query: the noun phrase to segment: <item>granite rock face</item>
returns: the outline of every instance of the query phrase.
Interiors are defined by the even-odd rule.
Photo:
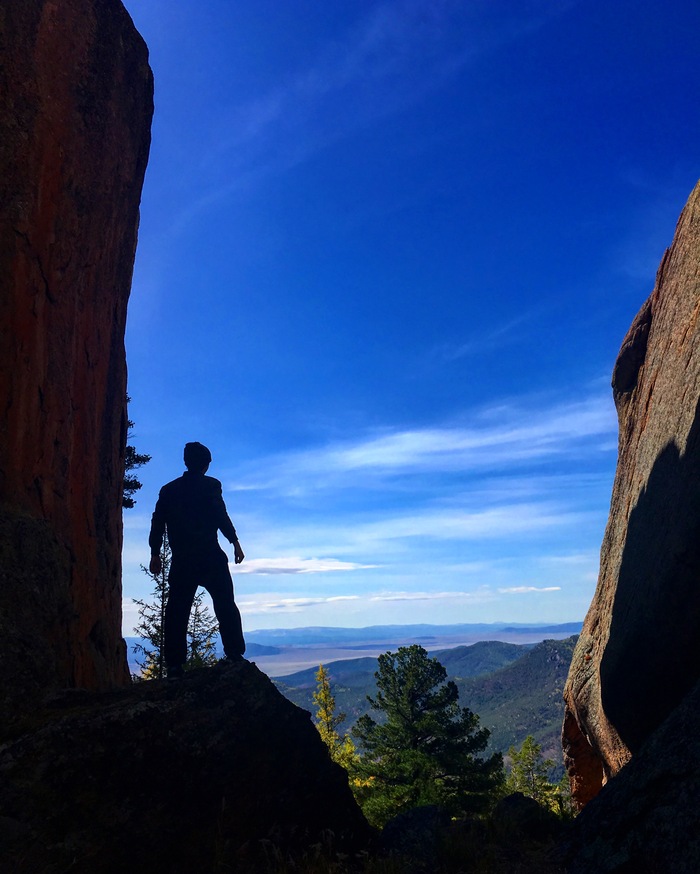
[[[119,0],[0,0],[0,108],[3,134],[0,138],[0,535],[0,625],[2,682],[0,717],[17,709],[49,689],[59,687],[105,688],[129,682],[121,631],[121,504],[126,370],[123,337],[136,243],[141,189],[149,150],[153,84],[145,45]]]
[[[700,792],[700,683],[691,691],[619,773],[579,815],[573,822],[560,861],[567,874],[632,874],[696,874],[700,869],[700,807],[697,802]]]
[[[563,731],[565,759],[576,800],[582,807],[639,751],[646,740],[700,679],[700,418],[700,187],[698,183],[680,217],[672,246],[664,255],[653,292],[636,317],[622,345],[613,373],[613,392],[619,420],[619,453],[608,524],[603,540],[598,586],[575,651],[565,690],[566,712]]]
[[[188,672],[182,680],[142,682],[127,689],[96,693],[74,692],[55,701],[51,709],[34,715],[17,737],[0,747],[0,861],[17,874],[80,872],[166,871],[170,874],[217,871],[264,872],[266,853],[304,851],[316,841],[329,839],[336,849],[351,853],[364,848],[372,834],[349,789],[346,772],[332,761],[308,713],[287,700],[253,664],[243,661]]]

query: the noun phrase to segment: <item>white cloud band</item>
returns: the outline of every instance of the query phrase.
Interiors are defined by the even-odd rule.
[[[237,566],[231,566],[236,574],[266,575],[285,574],[309,574],[368,569],[377,566],[344,561],[332,558],[319,559],[315,558],[280,557],[278,558],[266,558],[247,560],[242,564]]]
[[[499,593],[506,594],[522,594],[536,592],[547,592],[562,591],[560,586],[541,587],[529,586],[513,586],[515,587],[500,588],[498,589]]]

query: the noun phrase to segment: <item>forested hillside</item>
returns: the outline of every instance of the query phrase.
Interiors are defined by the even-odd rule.
[[[573,636],[562,641],[546,640],[533,647],[519,659],[495,672],[484,676],[468,678],[456,678],[460,694],[460,700],[480,716],[481,723],[491,731],[489,748],[506,752],[511,745],[519,746],[527,735],[533,735],[542,748],[544,755],[558,763],[561,761],[561,731],[564,711],[563,690],[577,637]]]
[[[491,641],[430,653],[444,665],[450,678],[458,684],[461,704],[467,706],[480,716],[481,724],[492,732],[489,750],[506,752],[511,745],[520,745],[529,733],[543,746],[543,751],[558,764],[561,760],[560,736],[563,713],[562,691],[576,640],[575,636],[559,641],[549,640],[533,645],[520,645]],[[378,666],[375,658],[360,658],[327,664],[338,711],[347,714],[339,729],[347,732],[361,715],[370,711],[366,695],[375,695],[374,673]],[[284,677],[276,683],[281,692],[296,704],[314,712],[312,697],[316,685],[314,668]]]

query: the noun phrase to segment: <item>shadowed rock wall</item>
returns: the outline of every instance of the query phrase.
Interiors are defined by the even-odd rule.
[[[575,819],[562,848],[562,869],[569,874],[693,874],[700,871],[700,807],[697,802],[700,792],[700,685],[696,685],[626,766]]]
[[[603,540],[598,586],[575,651],[565,690],[566,712],[563,733],[565,758],[575,798],[581,806],[595,796],[605,782],[622,767],[700,679],[700,418],[700,182],[680,216],[672,246],[664,255],[653,292],[636,317],[622,345],[613,374],[613,392],[619,420],[619,453],[608,524]]]
[[[3,132],[0,141],[0,537],[0,663],[3,675],[0,714],[54,686],[101,688],[129,682],[121,634],[121,507],[126,370],[123,337],[136,243],[141,189],[149,150],[153,84],[145,45],[119,0],[0,0],[0,110]]]

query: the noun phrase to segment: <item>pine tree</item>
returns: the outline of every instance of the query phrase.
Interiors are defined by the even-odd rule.
[[[554,788],[547,777],[554,766],[554,761],[542,757],[540,745],[536,743],[533,735],[528,735],[523,742],[519,751],[514,747],[510,747],[508,755],[511,760],[511,769],[506,781],[506,788],[511,792],[520,792],[546,806]]]
[[[423,804],[440,804],[456,815],[482,811],[490,804],[503,780],[502,756],[497,753],[486,759],[480,758],[488,743],[489,730],[479,727],[479,718],[467,708],[459,707],[456,683],[446,681],[446,669],[417,644],[379,656],[379,669],[375,674],[378,690],[375,700],[368,696],[372,708],[384,714],[386,720],[380,724],[368,715],[361,717],[352,731],[366,753],[360,760],[357,770],[366,777],[367,791],[361,801],[366,816],[374,825],[381,825],[394,814]]]
[[[172,559],[172,555],[166,532],[161,551],[162,570],[157,576],[141,564],[141,569],[153,580],[154,586],[150,601],[134,599],[139,608],[139,622],[133,631],[143,642],[134,645],[134,652],[141,654],[142,660],[136,662],[142,668],[138,679],[162,679],[167,675],[164,654],[164,617],[169,592],[168,579]],[[187,637],[187,658],[184,670],[210,665],[216,663],[216,640],[219,629],[218,623],[211,615],[207,606],[203,603],[204,591],[200,591],[195,598],[188,622]]]
[[[130,471],[140,468],[151,460],[151,456],[146,454],[138,453],[133,445],[128,444],[133,432],[134,423],[130,418],[127,422],[127,430],[125,452],[122,505],[123,508],[133,508],[136,502],[133,496],[135,492],[142,488],[142,484],[136,476],[130,473]],[[130,401],[128,394],[126,398],[127,406]]]
[[[341,738],[337,731],[337,727],[347,718],[345,713],[335,714],[335,700],[331,691],[329,675],[324,665],[320,665],[315,677],[317,684],[317,690],[313,695],[313,700],[317,707],[315,723],[321,737],[329,750],[332,760],[339,764],[347,770],[351,770],[356,763],[357,757],[354,744],[351,738],[347,734]]]
[[[554,760],[543,758],[540,744],[536,743],[533,735],[527,735],[519,750],[511,746],[507,754],[511,761],[511,770],[507,777],[505,787],[508,792],[519,792],[532,798],[540,804],[564,816],[571,814],[571,806],[569,784],[566,776],[557,784],[550,782],[549,775],[554,767]]]
[[[203,604],[204,593],[202,589],[195,597],[188,624],[188,657],[185,666],[186,670],[214,664],[218,661],[216,654],[216,639],[219,628],[217,621],[210,613],[207,605]]]
[[[151,602],[134,599],[134,603],[138,605],[139,622],[134,629],[134,633],[145,642],[134,644],[134,652],[143,655],[143,661],[136,660],[141,669],[140,679],[162,679],[167,675],[164,657],[164,618],[168,595],[168,578],[172,557],[169,542],[165,534],[160,554],[162,566],[159,574],[154,574],[142,564],[141,570],[152,579],[155,585],[151,595]]]

